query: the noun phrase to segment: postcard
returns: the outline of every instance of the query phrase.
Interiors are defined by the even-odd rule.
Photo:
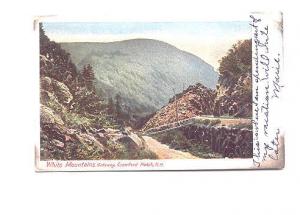
[[[36,171],[137,171],[160,170],[209,170],[232,169],[282,169],[284,165],[284,129],[281,124],[282,110],[282,96],[284,92],[283,55],[283,22],[281,13],[267,13],[258,12],[246,14],[239,20],[224,19],[187,22],[175,21],[148,22],[140,21],[133,22],[90,20],[66,20],[55,17],[40,17],[35,20],[35,29],[39,39],[39,65],[37,69],[40,79],[40,142],[36,144]]]

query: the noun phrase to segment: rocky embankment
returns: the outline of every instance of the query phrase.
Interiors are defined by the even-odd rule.
[[[237,117],[252,117],[252,92],[251,75],[246,74],[246,75],[241,76],[238,80],[236,84],[221,84],[217,86],[217,96],[215,102],[213,113],[215,116],[219,116],[226,115]]]
[[[50,160],[54,159],[63,160],[115,159],[155,159],[156,155],[148,150],[143,139],[128,129],[122,130],[118,129],[106,128],[97,123],[97,118],[80,114],[72,111],[72,104],[74,97],[66,85],[63,83],[48,77],[41,77],[41,104],[40,108],[41,114],[41,135],[40,154],[41,160]]]
[[[144,126],[143,130],[148,130],[148,129],[171,123],[181,120],[188,119],[196,116],[203,115],[212,115],[214,107],[214,102],[216,95],[214,90],[209,89],[205,87],[201,84],[197,84],[189,87],[184,91],[180,94],[178,94],[172,98],[170,100],[169,104],[164,107],[160,110],[156,112],[156,113]]]
[[[192,118],[198,116],[202,116],[209,115],[217,117],[222,116],[240,118],[250,118],[252,115],[252,109],[251,78],[248,76],[241,76],[236,85],[228,87],[224,87],[223,85],[218,85],[217,90],[212,90],[207,88],[200,84],[191,86],[186,90],[170,99],[169,103],[160,110],[156,112],[154,116],[147,121],[143,128],[144,131],[164,125]]]

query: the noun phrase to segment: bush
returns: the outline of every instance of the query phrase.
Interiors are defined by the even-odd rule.
[[[62,116],[67,125],[74,128],[77,128],[82,125],[86,127],[90,127],[93,123],[93,119],[91,119],[79,114],[70,112],[64,112],[66,113]]]

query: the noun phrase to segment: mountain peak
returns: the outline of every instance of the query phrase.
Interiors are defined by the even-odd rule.
[[[194,55],[181,50],[167,43],[161,41],[150,39],[139,38],[122,41],[105,43],[62,43],[61,45],[65,50],[71,54],[72,60],[80,70],[84,65],[89,64],[93,67],[96,78],[96,88],[100,91],[105,98],[113,97],[119,94],[122,98],[124,106],[128,107],[133,111],[138,114],[146,115],[154,112],[167,104],[170,98],[193,84],[200,83],[209,88],[214,89],[218,79],[218,75],[211,66],[198,57]]]

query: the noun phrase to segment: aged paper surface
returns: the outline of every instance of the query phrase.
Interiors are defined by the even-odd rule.
[[[284,129],[280,126],[281,97],[284,86],[283,80],[282,13],[251,13],[238,20],[201,21],[189,22],[132,22],[68,21],[54,17],[35,19],[35,30],[39,34],[40,54],[40,113],[41,127],[40,144],[36,146],[36,171],[103,171],[126,170],[178,170],[284,168]]]

